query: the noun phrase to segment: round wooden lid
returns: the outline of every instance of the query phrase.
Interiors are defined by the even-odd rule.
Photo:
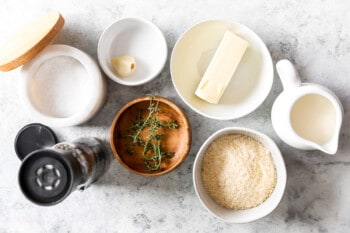
[[[54,38],[62,28],[64,24],[64,20],[59,12],[49,12],[36,19],[30,23],[18,32],[3,45],[0,49],[0,71],[9,71],[18,67],[24,64],[29,61],[51,43]]]

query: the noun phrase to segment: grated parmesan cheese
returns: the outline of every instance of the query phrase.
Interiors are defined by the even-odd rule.
[[[253,138],[245,135],[237,134],[233,134],[220,137],[211,143],[204,155],[202,167],[202,175],[203,183],[209,194],[217,203],[226,208],[240,210],[252,208],[257,206],[264,202],[271,194],[275,187],[277,179],[277,173],[270,151],[259,142]]]

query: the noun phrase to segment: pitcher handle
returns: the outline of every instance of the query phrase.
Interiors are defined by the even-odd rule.
[[[278,61],[276,65],[277,73],[279,74],[283,87],[284,91],[285,90],[292,87],[296,87],[300,86],[301,82],[299,75],[297,71],[293,65],[289,60],[285,59]]]

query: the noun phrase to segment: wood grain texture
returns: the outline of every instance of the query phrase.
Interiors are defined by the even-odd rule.
[[[161,146],[164,151],[175,153],[173,157],[163,159],[159,170],[155,171],[151,171],[147,169],[143,161],[143,148],[135,147],[132,155],[127,153],[127,149],[130,144],[130,138],[120,136],[130,134],[129,130],[139,113],[139,109],[147,109],[151,98],[147,96],[135,99],[127,104],[118,112],[113,121],[110,132],[110,140],[111,148],[115,157],[120,163],[123,166],[132,172],[144,176],[158,176],[168,173],[176,168],[187,156],[189,152],[191,144],[191,130],[189,122],[183,111],[168,99],[161,97],[155,97],[154,102],[159,101],[159,120],[170,122],[176,121],[180,128],[174,129],[162,128],[163,137],[161,140]],[[147,117],[149,111],[142,111],[141,114],[143,117]]]
[[[60,31],[64,24],[64,19],[59,12],[54,11],[45,14],[38,18],[33,21],[27,25],[18,32],[3,45],[0,49],[0,71],[9,71],[14,69],[24,64],[32,59],[46,47],[52,42],[55,37]]]

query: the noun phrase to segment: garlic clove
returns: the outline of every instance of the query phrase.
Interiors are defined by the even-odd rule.
[[[129,76],[133,73],[136,67],[136,62],[134,57],[126,55],[122,55],[124,56],[119,56],[112,59],[111,62],[114,69],[117,74],[124,77]]]

